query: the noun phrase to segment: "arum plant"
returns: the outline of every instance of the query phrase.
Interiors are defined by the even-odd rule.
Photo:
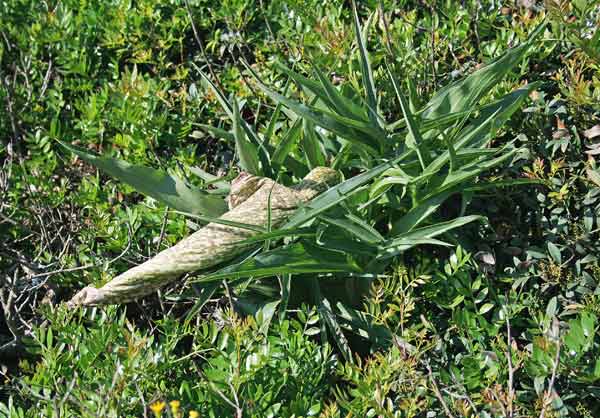
[[[343,353],[349,358],[349,351],[332,307],[320,286],[322,278],[352,279],[358,277],[365,282],[383,272],[398,255],[418,245],[451,246],[444,238],[450,231],[483,218],[475,214],[465,216],[469,196],[487,188],[523,183],[519,180],[488,182],[481,180],[481,175],[509,161],[519,150],[508,144],[495,148],[489,146],[496,133],[518,108],[536,84],[532,83],[484,105],[479,104],[482,98],[526,56],[544,28],[538,27],[526,41],[470,75],[441,89],[421,108],[404,92],[406,84],[411,90],[411,79],[402,82],[390,64],[384,68],[402,113],[397,120],[387,121],[378,108],[379,97],[367,48],[368,24],[362,29],[355,4],[353,18],[357,52],[361,65],[362,90],[345,94],[348,90],[334,85],[323,71],[313,65],[311,78],[277,63],[277,68],[288,80],[283,94],[264,83],[250,66],[246,67],[263,93],[276,103],[276,109],[265,127],[250,126],[241,116],[239,102],[234,98],[228,98],[198,69],[204,85],[213,93],[231,122],[231,131],[204,125],[199,126],[235,146],[238,166],[254,186],[241,188],[196,168],[191,171],[217,190],[195,187],[172,175],[111,158],[97,156],[70,146],[66,147],[90,163],[176,210],[194,215],[209,224],[199,233],[208,244],[192,243],[192,237],[169,251],[168,258],[159,253],[157,264],[148,269],[143,265],[121,275],[105,297],[89,289],[77,300],[84,304],[116,303],[134,299],[169,282],[186,273],[204,270],[191,281],[201,293],[191,314],[198,311],[223,281],[248,285],[262,278],[279,277],[281,307],[288,307],[291,280],[299,275],[310,277],[309,298],[317,304],[326,325],[321,332],[332,332]],[[460,215],[452,220],[436,217],[439,206],[455,194],[464,196]],[[304,181],[290,189],[286,187],[304,176]],[[213,256],[217,263],[196,262],[196,258],[208,261]],[[241,196],[239,211],[232,203]],[[218,234],[226,234],[229,238],[221,241]],[[229,210],[224,196],[229,193]]]

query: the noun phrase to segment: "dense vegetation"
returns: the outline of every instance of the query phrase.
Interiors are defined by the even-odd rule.
[[[600,417],[600,169],[595,162],[600,150],[600,4],[592,0],[501,1],[383,0],[281,0],[59,1],[7,0],[0,2],[0,292],[3,317],[0,323],[0,417],[516,417]],[[193,274],[153,296],[122,306],[69,309],[63,303],[84,285],[99,285],[180,240],[219,214],[205,212],[202,198],[227,195],[229,183],[242,169],[290,185],[321,164],[340,170],[345,180],[293,214],[286,226],[261,232],[254,251],[212,271]],[[185,180],[189,193],[175,202],[156,185],[164,178]]]

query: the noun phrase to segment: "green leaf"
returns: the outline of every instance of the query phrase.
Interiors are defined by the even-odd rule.
[[[517,150],[512,150],[494,159],[465,166],[463,169],[452,172],[446,176],[441,184],[435,187],[433,191],[414,207],[405,215],[394,223],[392,230],[392,235],[409,231],[417,226],[429,216],[448,198],[453,194],[468,188],[471,185],[467,182],[482,173],[502,163],[513,156]]]
[[[273,136],[277,122],[278,122],[283,106],[281,104],[277,104],[275,109],[270,119],[263,137],[263,144],[268,147]],[[284,94],[287,93],[290,83],[289,78],[284,88]]]
[[[261,306],[257,311],[254,316],[255,316],[256,322],[259,327],[258,331],[265,336],[267,336],[270,324],[280,302],[279,300],[276,301],[268,302]]]
[[[365,33],[362,32],[357,9],[356,2],[352,0],[354,30],[360,55],[362,82],[367,96],[368,112],[372,126],[380,126],[380,121],[377,112],[377,95],[372,70],[366,45],[366,38]]]
[[[462,190],[465,192],[469,192],[482,191],[494,188],[510,187],[528,185],[543,184],[543,180],[535,179],[509,179],[507,180],[498,180],[478,183],[474,185],[466,187]]]
[[[259,254],[252,258],[235,265],[228,266],[214,273],[193,280],[193,282],[207,282],[224,279],[235,279],[245,277],[252,277],[256,278],[287,274],[316,273],[341,272],[360,271],[357,265],[340,252],[330,251],[325,248],[312,245],[307,243],[299,242]]]
[[[279,311],[278,315],[280,321],[283,320],[286,314],[289,303],[291,288],[291,280],[292,276],[289,274],[285,274],[279,277],[280,285],[280,300],[281,302],[279,306]]]
[[[454,143],[457,149],[467,146],[481,147],[488,143],[495,131],[503,126],[520,107],[527,98],[531,91],[541,86],[542,82],[534,82],[522,87],[516,89],[497,100],[478,109],[479,115],[465,128],[458,135],[459,139]]]
[[[195,124],[195,125],[207,131],[214,136],[218,138],[221,138],[229,142],[234,142],[235,139],[234,134],[223,129],[204,124],[196,123]]]
[[[265,228],[257,225],[237,222],[224,219],[220,218],[212,217],[207,216],[176,211],[177,213],[195,218],[207,223],[213,223],[220,224],[237,228],[249,230],[258,232],[262,233],[267,231]]]
[[[547,305],[545,316],[546,321],[549,321],[556,315],[557,311],[557,305],[558,303],[557,298],[556,296],[551,298]]]
[[[236,148],[236,152],[239,158],[241,168],[248,173],[259,176],[263,175],[259,167],[258,154],[257,147],[247,140],[243,130],[240,112],[238,106],[237,101],[234,97],[233,102],[233,117],[234,133]]]
[[[186,326],[199,314],[204,306],[213,296],[216,291],[220,285],[220,282],[211,282],[213,283],[208,283],[202,286],[194,285],[192,286],[196,289],[199,288],[199,294],[194,303],[194,305],[188,312],[186,316],[185,322]]]
[[[318,167],[326,166],[326,154],[322,142],[315,131],[315,127],[313,123],[305,119],[303,121],[303,136],[302,147],[306,156],[309,168],[312,169]]]
[[[494,304],[492,303],[486,303],[482,305],[479,310],[479,314],[483,315],[484,314],[491,310],[494,306]]]
[[[269,240],[273,240],[286,237],[313,237],[316,233],[314,228],[292,228],[288,229],[279,229],[269,232],[264,232],[244,240],[233,243],[230,245],[245,245],[250,244],[257,243]]]
[[[367,224],[359,224],[355,222],[345,219],[333,218],[322,215],[318,218],[329,224],[334,225],[342,229],[355,236],[360,240],[367,243],[374,243],[379,242],[383,239],[380,234],[375,231],[373,234],[373,228],[367,228]]]
[[[135,165],[119,159],[97,155],[59,141],[61,145],[89,163],[104,171],[108,174],[132,186],[141,193],[149,196],[176,210],[197,215],[203,215],[214,217],[218,217],[228,210],[224,200],[220,197],[206,193],[200,189],[188,185],[180,178],[150,167]]]
[[[412,239],[425,239],[434,237],[454,229],[475,221],[485,220],[484,217],[476,215],[470,215],[461,217],[448,221],[416,229],[412,229],[408,232],[400,234],[393,239],[392,243],[397,240]]]
[[[555,263],[560,265],[562,262],[562,258],[561,253],[557,246],[553,243],[549,241],[547,244],[548,250],[551,256]]]
[[[409,249],[419,245],[436,245],[449,247],[453,245],[436,239],[428,238],[399,238],[393,240],[390,244],[380,249],[376,261],[378,261],[394,257],[408,250]]]
[[[329,108],[336,111],[336,113],[351,119],[357,119],[366,122],[364,110],[361,108],[351,100],[343,96],[322,72],[318,68],[317,66],[313,65],[313,71],[319,80],[324,92],[325,92],[330,103]]]
[[[392,343],[394,335],[391,332],[389,328],[384,326],[375,324],[370,315],[364,312],[359,311],[343,305],[339,301],[336,305],[340,313],[338,317],[344,328],[368,340],[376,347],[387,347]]]
[[[406,153],[388,162],[382,164],[363,173],[349,179],[329,189],[314,199],[303,207],[298,208],[282,228],[293,228],[301,225],[317,216],[328,209],[340,203],[359,191],[361,187],[390,168],[398,161],[406,157]]]
[[[375,156],[378,152],[378,131],[373,129],[372,127],[362,122],[350,119],[312,107],[286,97],[270,89],[259,81],[258,84],[263,91],[273,100],[277,103],[282,103],[298,115],[309,120],[315,124],[344,138],[359,146]]]
[[[269,154],[265,146],[254,131],[245,121],[240,118],[239,112],[234,112],[234,108],[225,97],[218,87],[214,85],[210,78],[193,63],[191,63],[201,76],[205,85],[212,90],[221,106],[235,126],[237,117],[237,125],[241,126],[247,137],[253,145],[257,147],[258,151],[258,157],[262,165],[262,170],[267,177],[272,176],[272,168],[270,164],[270,159]]]
[[[540,35],[545,25],[541,24],[531,35],[527,41],[519,46],[509,50],[489,64],[460,80],[447,86],[435,93],[420,116],[424,119],[434,120],[448,114],[467,111],[479,101],[490,89],[507,75],[510,70],[524,58],[534,43],[535,39]]]
[[[422,201],[394,223],[391,232],[392,236],[409,231],[416,227],[420,224],[438,209],[441,204],[452,195],[458,192],[459,188],[448,190],[430,197]]]
[[[329,96],[327,92],[321,84],[302,75],[295,72],[286,66],[279,62],[275,62],[275,67],[287,75],[293,80],[300,86],[307,90],[316,96],[314,100],[321,100],[327,107],[331,109],[335,109],[336,107],[335,103],[331,101]]]
[[[205,185],[212,185],[224,191],[229,192],[230,188],[230,183],[222,177],[218,177],[207,172],[196,166],[189,167],[190,172],[205,181]]]
[[[419,129],[407,103],[402,93],[394,75],[387,64],[386,65],[387,71],[392,83],[395,92],[400,104],[408,128],[409,134],[406,138],[406,143],[407,147],[414,150],[417,154],[422,170],[425,170],[425,162],[422,154],[421,145],[423,142]]]
[[[278,164],[282,164],[288,156],[293,150],[299,141],[301,136],[302,118],[298,118],[293,124],[291,128],[287,131],[285,135],[281,140],[274,152],[272,158],[272,162]]]
[[[464,166],[460,169],[448,174],[440,185],[435,188],[437,189],[428,196],[440,193],[446,190],[465,183],[468,180],[472,179],[481,174],[501,164],[507,160],[513,157],[517,150],[513,150],[506,152],[501,152],[504,150],[500,150],[501,154],[499,157],[482,161],[478,161]]]
[[[318,300],[318,310],[330,331],[335,342],[347,362],[353,363],[352,353],[347,340],[336,318],[336,316],[332,309],[328,300],[320,295],[319,291]]]

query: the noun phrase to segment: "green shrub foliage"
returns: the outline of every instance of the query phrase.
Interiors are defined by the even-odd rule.
[[[297,0],[52,1],[6,0],[0,4],[0,331],[0,417],[457,417],[600,417],[600,267],[599,263],[600,153],[600,5],[590,0],[505,1]],[[337,168],[346,180],[293,213],[283,227],[267,229],[252,242],[253,250],[226,266],[193,274],[155,295],[126,306],[69,310],[62,302],[84,285],[98,285],[170,246],[225,211],[230,182],[242,169],[291,186],[316,165]]]

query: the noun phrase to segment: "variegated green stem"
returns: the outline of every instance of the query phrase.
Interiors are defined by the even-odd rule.
[[[138,299],[151,293],[186,273],[210,268],[234,258],[248,248],[238,243],[260,232],[212,222],[175,245],[161,252],[152,259],[121,274],[100,288],[86,287],[76,294],[69,302],[69,306],[117,304],[129,302]],[[233,184],[229,202],[231,210],[223,215],[220,219],[234,222],[266,227],[269,222],[272,227],[280,226],[299,205],[305,203],[340,181],[340,173],[328,168],[320,167],[312,170],[301,183],[291,188],[280,185],[269,179],[242,174]]]

